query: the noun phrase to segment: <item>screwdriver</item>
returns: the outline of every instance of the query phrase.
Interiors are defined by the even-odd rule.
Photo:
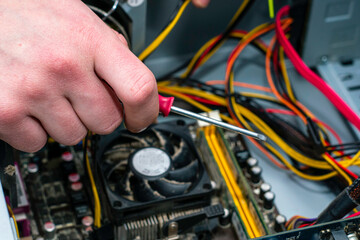
[[[170,111],[171,112],[184,116],[209,123],[225,129],[251,137],[262,141],[266,141],[267,137],[263,135],[255,132],[250,131],[246,129],[240,128],[236,126],[222,122],[212,118],[207,117],[184,109],[174,106],[173,107],[174,97],[166,97],[159,95],[159,110],[165,117],[169,115]]]

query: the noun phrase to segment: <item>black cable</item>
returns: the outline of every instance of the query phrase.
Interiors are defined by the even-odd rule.
[[[338,149],[328,149],[325,151],[330,152],[339,151],[354,150],[358,150],[359,152],[360,148],[359,146],[352,146],[354,147],[349,146],[347,147],[346,147]]]
[[[245,7],[243,11],[235,20],[231,25],[229,25],[221,35],[221,38],[213,45],[208,53],[209,54],[211,54],[217,46],[221,44],[227,39],[231,32],[231,31],[235,29],[235,28],[245,15],[245,14],[253,4],[255,1],[256,0],[251,0]],[[199,59],[197,59],[195,64],[192,67],[189,72],[185,77],[186,78],[188,78],[193,72],[195,68],[196,64]]]
[[[319,216],[316,222],[317,224],[319,223],[323,223],[342,218],[343,217],[347,214],[353,209],[359,205],[360,201],[360,180],[358,177],[353,183],[353,184],[344,189],[328,206]]]
[[[327,148],[339,147],[350,146],[360,146],[360,142],[349,142],[351,143],[346,143],[331,145],[327,146]]]

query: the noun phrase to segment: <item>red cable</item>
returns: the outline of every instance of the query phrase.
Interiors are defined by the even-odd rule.
[[[196,63],[191,73],[192,74],[194,73],[196,69],[197,69],[204,58],[210,51],[217,42],[221,39],[222,35],[219,35],[211,45],[210,43],[210,45],[203,53],[199,58]]]
[[[298,228],[302,228],[310,225],[309,223],[303,223],[305,224],[301,224]]]
[[[360,215],[360,211],[357,212],[352,214],[346,217],[346,218],[350,218],[355,217]]]
[[[205,104],[218,106],[222,106],[222,105],[216,102],[206,99],[192,95],[188,94],[183,94],[186,96],[192,99]]]
[[[217,42],[221,39],[222,35],[219,35],[215,40],[202,54],[197,61],[193,69],[191,73],[192,75],[199,66],[202,61],[210,51]],[[237,33],[246,34],[249,32],[242,30],[233,30],[232,33]],[[265,42],[264,42],[261,40],[259,40],[260,43],[266,46]]]
[[[304,63],[290,43],[286,37],[281,27],[281,23],[280,21],[282,17],[289,14],[290,6],[285,6],[281,8],[276,16],[276,34],[279,41],[281,45],[282,45],[287,56],[291,61],[298,72],[307,80],[326,96],[331,103],[337,108],[339,112],[355,126],[360,130],[360,119],[358,115],[349,107],[345,101],[341,99],[337,93],[322,79],[316,74]]]
[[[357,175],[348,169],[344,167],[335,160],[329,153],[325,153],[326,156],[331,159],[332,163],[333,162],[340,168],[344,171],[350,176],[355,179],[359,178],[358,177]]]

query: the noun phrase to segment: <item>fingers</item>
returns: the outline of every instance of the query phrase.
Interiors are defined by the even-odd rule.
[[[53,139],[62,144],[67,145],[74,145],[78,143],[86,136],[87,130],[75,112],[70,103],[66,98],[62,97],[55,97],[44,101],[43,101],[32,109],[31,110],[33,117],[39,120],[41,124],[46,131]]]
[[[159,113],[158,102],[158,95],[156,82],[155,78],[151,72],[116,36],[112,33],[99,46],[95,54],[95,70],[98,76],[106,81],[112,88],[122,103],[123,102],[125,123],[127,127],[130,131],[137,132],[141,131],[155,120]]]
[[[123,119],[123,113],[121,104],[115,93],[113,91],[106,83],[102,81],[94,74],[94,75],[82,80],[78,79],[79,84],[82,88],[75,88],[68,92],[68,98],[72,105],[72,106],[84,125],[90,130],[98,134],[108,134],[115,130],[121,123]]]
[[[37,120],[31,117],[25,117],[19,122],[12,122],[12,124],[6,124],[6,127],[0,127],[0,139],[6,140],[11,146],[22,151],[29,152],[35,152],[41,149],[45,144],[47,140],[47,135],[45,131]]]
[[[210,2],[210,0],[192,0],[193,4],[198,7],[203,8],[207,7]]]

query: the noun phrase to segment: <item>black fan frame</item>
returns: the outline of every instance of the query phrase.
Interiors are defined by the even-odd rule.
[[[155,124],[149,127],[156,130],[173,134],[183,139],[187,144],[196,158],[199,162],[199,178],[193,184],[192,190],[180,196],[169,197],[165,199],[157,200],[146,202],[137,202],[131,201],[120,196],[112,191],[107,184],[102,161],[102,157],[106,150],[114,144],[121,135],[128,132],[125,128],[120,128],[110,135],[102,136],[98,139],[95,151],[95,159],[101,176],[103,189],[106,194],[110,206],[108,214],[117,225],[120,225],[124,222],[145,217],[156,214],[172,211],[182,210],[209,205],[212,191],[210,180],[193,141],[188,130],[188,126],[184,125],[182,121],[173,121],[160,124]]]

